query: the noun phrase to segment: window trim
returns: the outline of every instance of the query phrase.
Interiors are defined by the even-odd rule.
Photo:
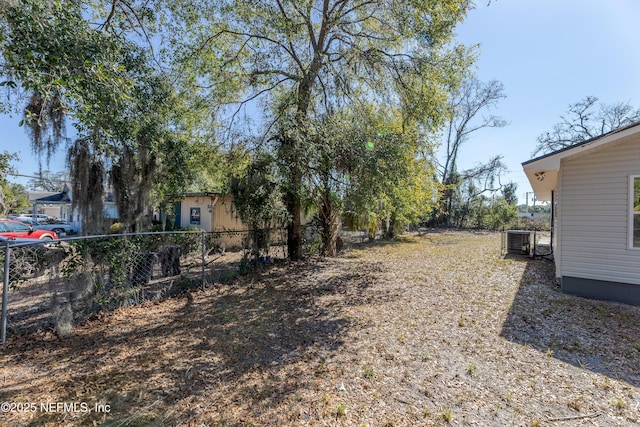
[[[628,218],[629,216],[628,225],[628,248],[631,250],[640,251],[640,246],[634,246],[634,220],[636,215],[640,217],[640,211],[638,212],[634,211],[635,184],[635,179],[640,179],[640,175],[629,175],[629,194],[628,192],[629,207]]]
[[[201,225],[202,218],[201,213],[201,209],[198,205],[198,207],[189,207],[190,221],[190,225]]]

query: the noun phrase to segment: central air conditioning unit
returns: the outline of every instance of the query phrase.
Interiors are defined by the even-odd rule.
[[[506,248],[506,253],[532,255],[532,250],[534,246],[535,239],[533,231],[523,230],[507,230],[503,239],[503,248]]]

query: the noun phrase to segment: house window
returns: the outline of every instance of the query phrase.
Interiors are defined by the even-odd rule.
[[[190,208],[190,224],[195,225],[200,225],[201,216],[200,213],[200,207],[194,207]]]
[[[633,176],[631,179],[631,208],[630,229],[632,234],[630,240],[631,247],[636,248],[640,248],[640,176]]]

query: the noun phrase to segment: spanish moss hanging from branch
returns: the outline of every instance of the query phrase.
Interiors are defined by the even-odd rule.
[[[53,93],[46,96],[39,92],[33,93],[24,111],[24,121],[31,140],[33,151],[39,155],[45,154],[48,162],[51,159],[62,139],[65,128],[65,110],[60,92],[56,90]]]
[[[150,209],[151,205],[150,201],[151,189],[153,187],[155,172],[157,168],[156,155],[149,150],[147,142],[141,141],[136,151],[127,145],[111,169],[110,176],[120,220],[124,225],[127,231],[139,231],[144,229],[151,223]]]
[[[105,165],[102,157],[93,151],[90,147],[90,142],[86,139],[77,139],[68,152],[68,161],[72,178],[71,184],[73,197],[72,202],[72,209],[77,211],[81,218],[83,234],[100,234],[105,232],[106,226],[103,216],[105,174]]]

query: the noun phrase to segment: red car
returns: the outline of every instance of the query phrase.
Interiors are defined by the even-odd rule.
[[[26,238],[46,240],[57,240],[58,238],[55,232],[44,230],[37,230],[32,227],[31,226],[18,221],[8,220],[0,220],[0,236],[12,238]]]

